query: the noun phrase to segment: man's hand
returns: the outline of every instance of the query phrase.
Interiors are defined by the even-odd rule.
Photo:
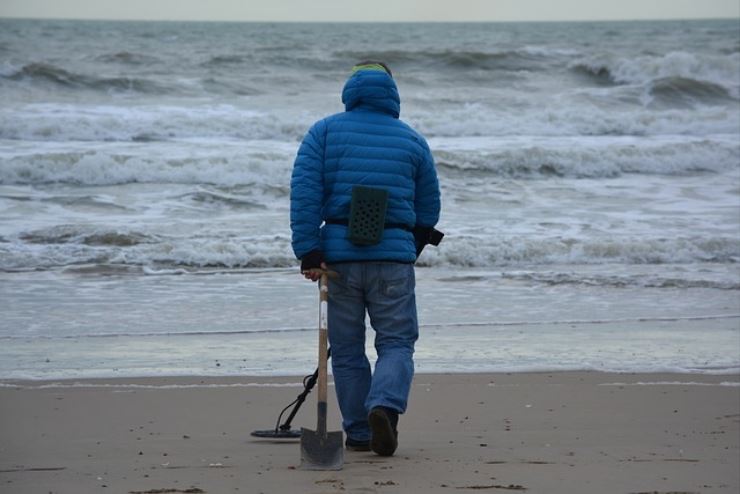
[[[310,272],[311,269],[318,268],[325,270],[328,269],[323,257],[323,253],[319,250],[314,250],[301,257],[301,274],[303,274],[306,279],[310,279],[312,281],[316,281],[322,276],[315,272]]]
[[[322,274],[320,272],[312,271],[301,271],[305,278],[315,282],[316,281],[321,278]],[[328,266],[323,262],[321,262],[320,267],[323,270],[328,270]]]

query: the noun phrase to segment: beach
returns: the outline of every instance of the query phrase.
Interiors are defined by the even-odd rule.
[[[299,441],[273,442],[250,437],[251,430],[272,428],[278,412],[301,391],[300,378],[196,377],[3,382],[0,393],[0,491],[15,494],[47,492],[58,494],[97,492],[136,493],[188,492],[193,493],[335,493],[522,492],[555,494],[602,493],[606,494],[661,493],[736,493],[740,485],[740,385],[739,375],[621,374],[591,372],[560,372],[556,373],[476,374],[419,374],[415,378],[408,412],[399,424],[399,448],[394,457],[380,457],[370,453],[346,452],[342,471],[314,472],[300,470]],[[315,429],[315,396],[311,394],[292,425]],[[329,431],[339,429],[336,404],[330,387]]]

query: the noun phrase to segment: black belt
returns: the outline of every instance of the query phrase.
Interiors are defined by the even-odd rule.
[[[414,230],[406,224],[396,223],[385,223],[384,229],[402,229],[411,232]],[[348,219],[328,219],[324,221],[327,224],[332,224],[339,225],[348,226]]]

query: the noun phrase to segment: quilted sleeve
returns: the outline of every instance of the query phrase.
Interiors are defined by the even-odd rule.
[[[323,177],[326,125],[323,120],[315,123],[304,138],[300,146],[294,163],[291,180],[290,203],[290,223],[292,234],[292,248],[297,258],[301,258],[306,254],[314,250],[320,250],[320,227],[322,220],[321,215],[324,193],[324,182]]]

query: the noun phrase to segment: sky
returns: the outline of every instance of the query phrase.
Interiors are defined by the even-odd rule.
[[[0,0],[0,17],[99,19],[238,21],[348,21],[352,22],[399,21],[538,21],[727,18],[740,18],[740,0],[37,0]]]

